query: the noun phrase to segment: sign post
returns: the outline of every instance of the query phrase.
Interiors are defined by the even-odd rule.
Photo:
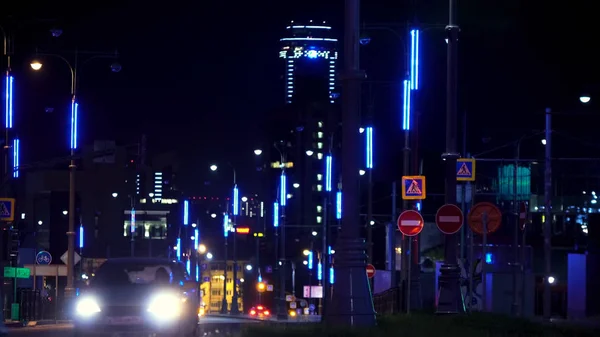
[[[445,204],[439,208],[436,214],[436,224],[439,230],[443,233],[447,235],[451,235],[457,233],[461,228],[463,224],[464,218],[462,210],[454,204]]]

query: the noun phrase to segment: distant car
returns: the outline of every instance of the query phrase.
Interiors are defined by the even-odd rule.
[[[253,307],[249,310],[249,314],[252,316],[259,317],[263,317],[270,316],[270,311],[265,306],[259,305],[255,307]]]
[[[153,335],[175,337],[197,336],[198,330],[198,316],[200,300],[198,284],[191,280],[183,264],[174,260],[147,258],[118,258],[107,260],[97,271],[89,286],[83,290],[74,303],[74,324],[76,337],[141,335],[146,336]]]

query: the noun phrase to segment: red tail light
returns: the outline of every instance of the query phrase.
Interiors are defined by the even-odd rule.
[[[262,313],[266,316],[270,315],[270,312],[267,310],[266,310]]]
[[[264,309],[263,306],[258,306],[257,309],[259,310],[263,310]]]
[[[250,315],[256,315],[256,311],[255,310],[251,310],[250,313]]]

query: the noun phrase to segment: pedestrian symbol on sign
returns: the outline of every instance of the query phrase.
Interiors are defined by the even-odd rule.
[[[462,165],[458,171],[457,174],[459,176],[465,176],[469,177],[472,175],[466,163],[462,163]]]

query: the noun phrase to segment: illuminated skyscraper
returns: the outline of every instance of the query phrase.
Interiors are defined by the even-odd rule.
[[[285,152],[286,161],[293,163],[293,167],[285,170],[289,187],[286,193],[289,198],[286,208],[286,222],[300,225],[296,228],[290,228],[286,235],[305,246],[313,244],[317,247],[322,237],[322,229],[326,218],[326,198],[336,197],[325,187],[332,185],[337,190],[338,179],[335,173],[339,166],[335,154],[339,147],[341,133],[336,131],[340,122],[337,86],[338,61],[337,42],[332,27],[324,23],[307,22],[299,23],[293,21],[286,27],[284,37],[280,39],[280,56],[284,107],[277,117],[278,123],[273,128],[277,133],[276,144],[286,144],[280,147],[280,151]],[[329,208],[329,219],[334,219],[332,209]]]
[[[289,104],[307,99],[313,100],[327,99],[333,104],[337,96],[336,92],[336,70],[338,54],[336,50],[337,39],[332,37],[332,27],[322,24],[314,24],[310,22],[306,25],[296,24],[292,21],[290,25],[286,27],[286,37],[281,39],[281,48],[279,57],[285,60],[285,102]]]

